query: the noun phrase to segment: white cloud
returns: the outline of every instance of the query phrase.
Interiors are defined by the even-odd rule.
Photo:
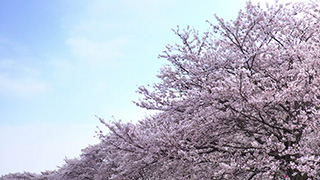
[[[124,46],[128,44],[128,39],[124,38],[120,38],[112,40],[107,42],[103,41],[97,41],[84,37],[69,37],[71,38],[67,39],[66,43],[70,48],[74,56],[79,59],[96,64],[104,64],[109,62],[113,59],[123,57],[122,49],[123,47]]]
[[[42,73],[35,68],[28,65],[24,64],[22,60],[3,59],[0,63],[0,94],[6,94],[22,96],[41,93],[48,91],[50,88],[50,84],[40,79]]]
[[[48,84],[44,82],[37,79],[31,78],[11,78],[1,75],[0,76],[0,93],[8,93],[12,94],[12,93],[19,96],[34,94],[42,93],[45,92],[50,89]]]
[[[6,125],[0,126],[0,143],[3,145],[0,149],[0,176],[12,172],[20,172],[27,171],[39,173],[41,171],[50,170],[54,170],[57,166],[61,166],[64,162],[64,157],[71,158],[77,157],[80,154],[82,149],[88,146],[88,144],[95,144],[99,142],[98,139],[93,137],[95,134],[96,128],[96,124],[63,124],[65,123],[56,124],[52,123],[48,124],[34,124],[14,126]]]

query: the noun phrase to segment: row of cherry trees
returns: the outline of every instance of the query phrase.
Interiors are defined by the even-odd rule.
[[[227,22],[217,16],[217,25],[210,23],[210,30],[202,35],[192,28],[181,29],[178,27],[174,32],[181,40],[181,44],[169,45],[160,57],[166,59],[170,64],[162,68],[158,76],[162,82],[153,85],[152,90],[143,86],[137,91],[143,95],[143,99],[135,103],[140,107],[157,111],[157,113],[136,123],[123,123],[119,121],[107,123],[102,119],[99,120],[110,129],[108,133],[99,132],[100,143],[86,148],[79,158],[66,160],[66,164],[55,171],[50,171],[40,174],[23,173],[9,174],[0,178],[2,180],[16,180],[20,179],[31,180],[100,180],[113,179],[117,180],[130,179],[182,179],[282,179],[303,180],[320,178],[320,60],[320,12],[319,2],[310,1],[305,3],[283,4],[278,3],[263,8],[248,1],[246,8],[240,12],[235,20]]]

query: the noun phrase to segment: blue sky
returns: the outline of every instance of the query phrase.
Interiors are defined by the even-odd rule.
[[[158,81],[155,77],[158,71],[166,62],[157,57],[168,43],[173,44],[179,40],[170,30],[178,25],[185,27],[189,25],[204,32],[209,26],[204,20],[212,20],[215,13],[228,20],[236,17],[238,10],[244,7],[246,0],[199,0],[195,1],[177,0],[120,0],[116,1],[106,0],[50,0],[46,1],[34,0],[0,0],[0,7],[0,175],[11,172],[24,171],[38,172],[46,170],[53,170],[57,166],[62,164],[65,157],[72,158],[80,154],[80,150],[90,144],[98,142],[94,137],[95,126],[100,125],[95,115],[109,120],[111,116],[126,121],[142,119],[147,112],[135,106],[131,100],[138,100],[139,96],[135,92],[140,85],[151,84]]]

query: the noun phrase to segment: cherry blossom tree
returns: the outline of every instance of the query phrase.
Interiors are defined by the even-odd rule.
[[[25,172],[23,173],[15,173],[13,174],[11,173],[1,177],[0,178],[4,180],[35,180],[39,178],[39,175],[33,173]]]
[[[56,171],[52,179],[53,180],[58,180],[62,179],[73,180],[100,180],[108,178],[105,174],[103,178],[99,176],[99,172],[101,168],[101,164],[105,155],[101,153],[102,147],[101,149],[101,144],[96,144],[98,145],[90,146],[82,150],[82,153],[79,158],[70,159],[66,159],[65,161],[65,165],[59,168],[57,172]]]
[[[319,179],[319,120],[320,96],[319,92],[320,82],[319,70],[320,66],[319,35],[319,4],[315,2],[288,4],[284,5],[280,4],[269,6],[265,9],[248,2],[245,11],[240,11],[238,17],[234,21],[226,22],[221,18],[217,17],[218,25],[211,24],[212,29],[201,37],[198,32],[190,28],[182,29],[178,28],[175,32],[180,38],[183,43],[168,47],[160,57],[167,59],[171,64],[163,68],[159,77],[163,81],[154,85],[152,92],[143,86],[138,91],[144,95],[144,99],[137,103],[140,107],[162,111],[162,115],[152,120],[170,124],[167,128],[173,131],[167,132],[176,146],[176,154],[171,156],[177,161],[182,161],[178,166],[187,165],[190,170],[182,169],[186,174],[193,175],[201,170],[211,177],[226,179],[236,179],[240,177],[248,179],[259,179],[263,178],[274,179],[286,177],[293,179]],[[206,170],[200,167],[211,167]]]
[[[56,171],[52,171],[39,175],[25,174],[30,180],[41,179],[89,179],[95,180],[110,179],[114,180],[133,179],[141,180],[152,179],[248,179],[280,179],[303,180],[320,178],[320,42],[320,13],[319,1],[269,5],[265,8],[253,4],[249,1],[244,10],[241,10],[235,20],[227,22],[216,16],[216,23],[208,22],[211,29],[202,34],[189,27],[182,29],[178,27],[174,32],[182,42],[167,46],[167,49],[159,56],[170,63],[161,69],[158,77],[162,80],[151,88],[141,86],[138,91],[144,97],[136,103],[140,107],[156,111],[156,113],[136,123],[124,123],[120,121],[106,122],[100,118],[101,123],[109,128],[109,132],[98,132],[101,143],[84,149],[80,158],[67,160],[65,165]],[[0,177],[1,180],[10,178],[16,180],[21,173]]]

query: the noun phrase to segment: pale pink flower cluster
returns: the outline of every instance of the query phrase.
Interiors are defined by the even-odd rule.
[[[290,179],[295,180],[320,179],[320,33],[320,25],[319,2],[312,1],[304,3],[278,4],[270,5],[265,9],[248,2],[246,8],[240,12],[234,21],[227,22],[216,16],[218,25],[211,23],[212,29],[202,35],[189,27],[185,29],[178,28],[173,32],[181,38],[181,43],[167,46],[167,50],[159,56],[171,64],[162,68],[158,76],[162,82],[154,84],[152,89],[141,86],[138,91],[144,97],[135,104],[141,107],[158,112],[136,123],[125,123],[119,122],[107,123],[101,118],[101,122],[109,128],[109,133],[99,133],[101,144],[86,148],[79,159],[67,160],[65,165],[55,172],[49,172],[38,176],[50,179],[93,179],[98,180],[113,179],[117,180],[130,179],[175,179],[179,180],[192,179]]]

